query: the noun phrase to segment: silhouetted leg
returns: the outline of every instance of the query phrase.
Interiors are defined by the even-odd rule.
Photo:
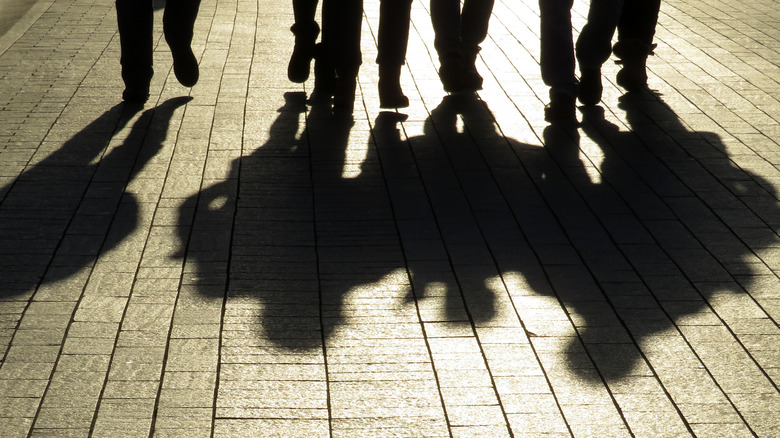
[[[150,82],[153,75],[153,4],[151,0],[116,0],[117,21],[120,38],[121,54],[120,60],[122,77],[125,84],[125,89],[123,93],[123,99],[132,102],[144,102],[148,99]]]
[[[587,21],[583,27],[576,43],[576,56],[581,68],[592,69],[600,69],[603,63],[607,61],[612,52],[612,39],[621,16],[621,12],[624,4],[624,0],[591,0]]]
[[[618,25],[618,40],[613,49],[614,54],[621,59],[622,67],[616,78],[618,84],[629,91],[641,91],[647,89],[647,77],[646,64],[647,58],[652,52],[655,46],[652,41],[654,36],[660,7],[660,0],[638,0],[627,2],[624,6],[622,15]]]
[[[575,76],[575,64],[572,34],[571,9],[573,5],[573,0],[540,0],[541,24],[541,51],[540,55],[541,73],[544,83],[550,87],[550,103],[545,109],[545,117],[550,120],[574,118],[575,114],[575,100],[578,90],[578,82]]]
[[[381,108],[396,108],[407,107],[409,103],[408,99],[403,93],[400,83],[401,69],[405,61],[407,51],[412,0],[380,0],[380,13],[378,35],[378,54],[376,62],[379,66],[379,79],[378,88]]]
[[[190,87],[197,83],[199,76],[199,72],[197,60],[192,50],[191,46],[196,18],[199,10],[200,0],[167,0],[163,17],[163,28],[165,38],[172,52],[174,72],[177,79],[182,85]]]
[[[580,70],[580,79],[579,100],[586,105],[596,105],[601,99],[603,89],[601,81],[601,67],[607,60],[612,52],[611,42],[621,16],[624,0],[591,0],[587,22],[583,27],[575,47],[576,56]]]
[[[635,40],[640,41],[648,46],[652,46],[659,15],[661,0],[635,0],[633,1],[627,1],[623,7],[623,11],[617,26],[618,30],[618,41]]]
[[[445,91],[452,92],[459,91],[463,86],[464,61],[461,50],[460,34],[461,16],[459,0],[430,0],[431,17],[434,33],[434,46],[437,52],[440,63],[439,76]]]
[[[494,6],[494,0],[465,0],[461,16],[461,28],[460,32],[464,67],[464,89],[471,91],[475,91],[482,88],[483,79],[478,73],[475,65],[477,56],[480,50],[480,45],[486,38],[488,31],[489,20]]]
[[[362,0],[324,0],[323,5],[323,44],[330,60],[330,64],[334,67],[336,74],[336,85],[333,106],[335,111],[346,114],[351,114],[354,106],[357,77],[362,60],[360,46],[363,8]]]

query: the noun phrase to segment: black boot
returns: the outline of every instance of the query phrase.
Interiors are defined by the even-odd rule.
[[[379,75],[378,88],[380,104],[380,108],[404,108],[409,106],[409,99],[404,94],[400,84],[400,77],[402,66],[398,65],[390,66],[379,64]]]
[[[293,82],[298,83],[303,83],[309,78],[311,61],[315,56],[315,50],[316,40],[320,31],[319,25],[315,22],[305,24],[297,23],[292,26],[291,30],[295,36],[295,45],[288,66],[288,79]]]
[[[616,76],[616,81],[618,85],[630,92],[639,92],[647,89],[647,79],[646,62],[649,55],[651,55],[655,45],[649,45],[637,40],[629,40],[625,41],[618,41],[613,48],[613,53],[621,60],[617,62],[623,66]]]

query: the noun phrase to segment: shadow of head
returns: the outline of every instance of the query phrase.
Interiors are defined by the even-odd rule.
[[[138,204],[133,194],[126,191],[126,187],[159,150],[167,134],[171,118],[175,110],[192,99],[187,97],[171,99],[138,115],[142,107],[120,104],[108,110],[74,135],[55,150],[29,167],[0,192],[4,194],[0,208],[3,225],[0,232],[0,296],[12,296],[31,292],[41,285],[67,279],[94,262],[99,253],[112,250],[136,229],[138,218]],[[132,121],[132,125],[122,142],[112,147],[112,139]]]

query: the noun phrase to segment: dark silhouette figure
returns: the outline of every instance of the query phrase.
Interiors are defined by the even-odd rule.
[[[461,2],[457,0],[431,0],[430,5],[432,22],[435,35],[434,44],[440,63],[439,74],[444,90],[448,92],[477,91],[482,88],[483,79],[476,69],[475,62],[480,49],[480,44],[485,40],[488,30],[489,20],[493,10],[494,0],[465,0],[461,10]]]
[[[191,98],[175,98],[144,112],[135,122],[124,143],[114,148],[106,156],[101,156],[115,134],[120,131],[140,108],[120,104],[110,109],[66,142],[58,149],[1,190],[0,209],[0,299],[31,296],[43,285],[70,278],[86,267],[92,266],[100,252],[105,252],[117,246],[136,229],[140,208],[133,194],[125,191],[125,187],[158,151],[166,135],[170,119],[176,109],[188,102]],[[82,291],[81,287],[63,289],[62,293],[77,299]]]
[[[153,42],[154,0],[116,0],[117,20],[120,38],[122,77],[125,84],[123,99],[128,102],[143,103],[148,99],[150,83],[153,75]],[[163,18],[163,33],[172,53],[174,73],[178,81],[184,86],[191,87],[197,83],[199,76],[198,62],[191,48],[194,26],[201,0],[166,0]]]
[[[579,101],[585,105],[595,105],[600,101],[603,89],[601,81],[601,67],[613,51],[620,60],[622,67],[616,77],[618,85],[632,92],[643,91],[647,86],[646,60],[654,48],[653,39],[660,9],[660,0],[627,1],[623,0],[596,0],[591,2],[587,21],[582,30],[576,44],[576,55],[580,71],[580,80]],[[618,32],[618,40],[613,49],[611,44],[616,28]]]
[[[288,77],[291,81],[302,83],[308,79],[311,60],[315,58],[315,87],[314,94],[319,98],[333,98],[333,110],[343,115],[352,115],[357,85],[357,78],[362,59],[360,47],[363,6],[362,0],[322,0],[322,39],[318,46],[316,41],[320,28],[315,19],[318,0],[293,0],[293,6],[295,21],[291,29],[295,36],[295,46],[288,67]]]

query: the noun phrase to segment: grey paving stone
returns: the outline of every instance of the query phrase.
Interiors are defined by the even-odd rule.
[[[628,96],[613,80],[620,66],[603,64],[605,92],[599,107],[580,107],[576,126],[552,126],[541,119],[547,88],[539,77],[537,3],[498,1],[476,66],[486,79],[478,99],[445,95],[440,86],[428,5],[413,3],[411,38],[401,81],[411,103],[402,117],[379,112],[374,63],[362,64],[354,119],[341,124],[307,96],[314,83],[290,84],[284,72],[293,41],[290,3],[203,0],[192,45],[201,67],[200,83],[187,90],[171,75],[171,54],[161,35],[161,10],[157,11],[151,100],[138,112],[118,104],[122,88],[114,6],[89,0],[52,1],[0,43],[0,430],[7,436],[480,436],[775,436],[778,401],[777,345],[780,284],[777,125],[776,9],[770,0],[705,5],[689,0],[663,2],[656,35],[656,54],[648,60],[651,94]],[[378,1],[364,2],[363,60],[375,59]],[[588,2],[576,1],[575,31],[583,25]]]

